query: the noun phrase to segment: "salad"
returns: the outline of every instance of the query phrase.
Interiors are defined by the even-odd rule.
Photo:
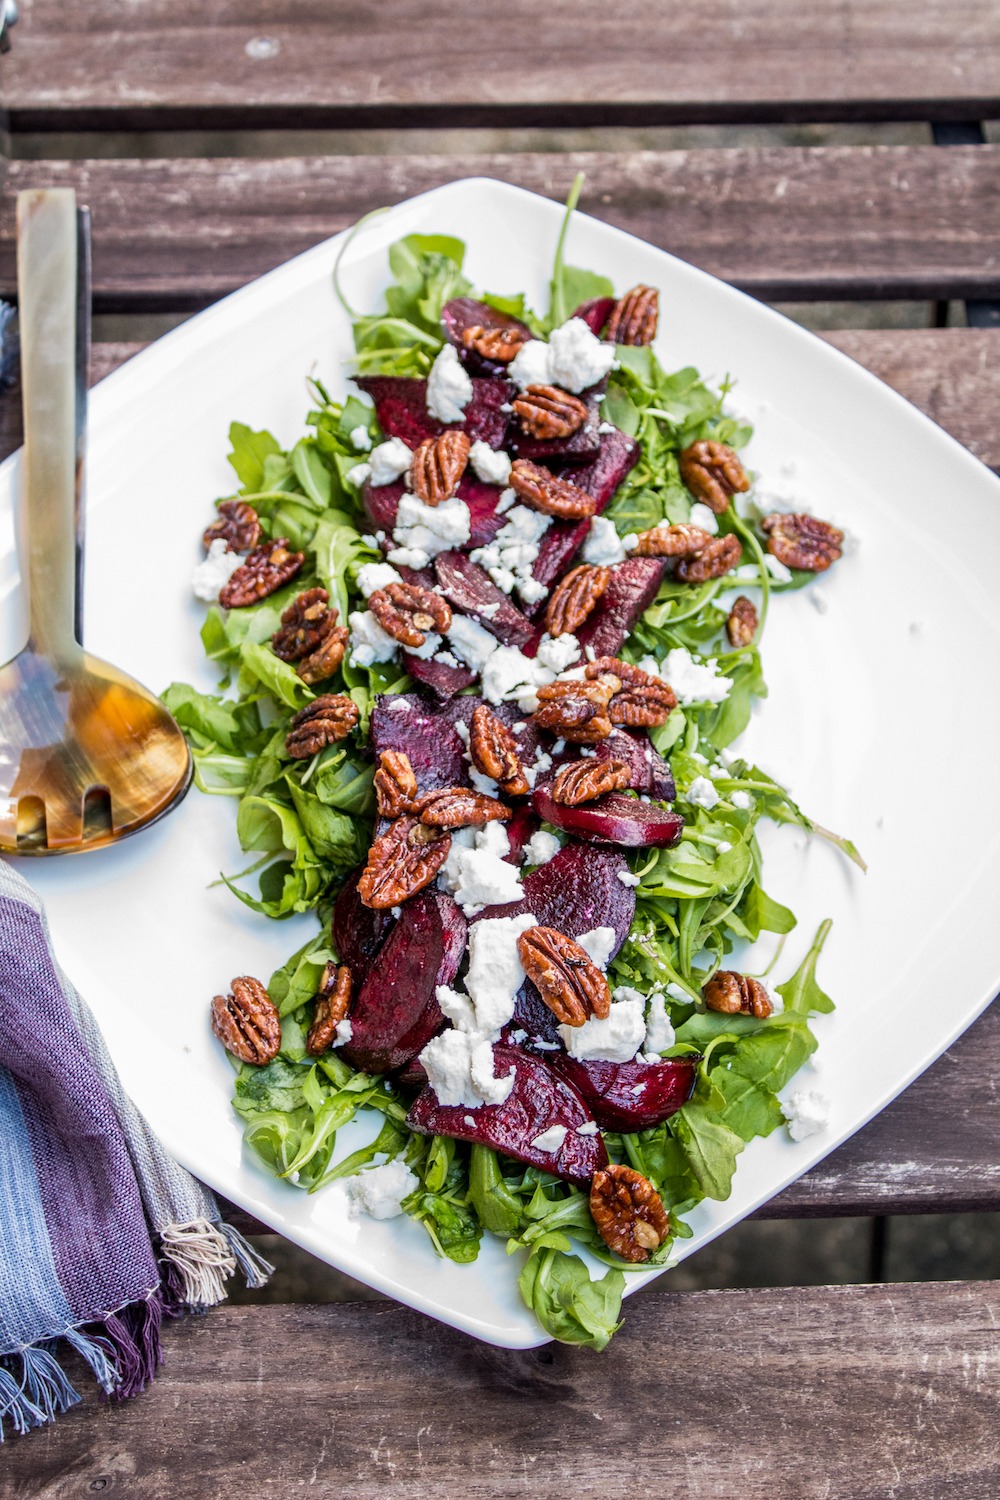
[[[860,863],[852,844],[815,826],[774,778],[732,749],[765,689],[759,650],[772,597],[803,586],[841,557],[842,533],[808,513],[765,510],[739,455],[752,433],[692,368],[668,372],[657,359],[658,292],[564,264],[576,186],[556,249],[547,311],[532,310],[518,292],[474,290],[463,272],[465,245],[453,237],[412,235],[391,246],[385,311],[352,315],[356,393],[338,401],[315,379],[307,432],[291,448],[235,422],[229,435],[238,490],[218,501],[194,587],[208,605],[201,641],[222,676],[216,695],[173,683],[164,699],[190,738],[200,790],[233,798],[248,869],[222,877],[238,900],[270,919],[315,912],[316,935],[267,980],[241,974],[212,1002],[212,1028],[238,1064],[232,1099],[250,1146],[274,1172],[303,1192],[345,1182],[352,1212],[409,1217],[442,1257],[471,1263],[488,1233],[506,1242],[524,1300],[551,1337],[602,1349],[617,1327],[627,1272],[665,1265],[697,1202],[726,1197],[744,1145],[787,1124],[795,1139],[823,1126],[824,1100],[808,1091],[777,1098],[817,1046],[808,1017],[833,1008],[815,976],[829,922],[823,923],[799,969],[778,982],[771,977],[795,915],[766,893],[756,829],[762,818],[819,833]],[[735,954],[766,931],[778,939],[767,973],[745,973]],[[367,1145],[336,1162],[337,1132],[360,1113],[373,1124]]]

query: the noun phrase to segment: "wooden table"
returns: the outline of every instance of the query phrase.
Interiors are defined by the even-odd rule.
[[[108,313],[187,312],[201,307],[379,205],[468,174],[500,176],[562,200],[575,170],[588,174],[582,206],[770,301],[966,299],[970,326],[861,330],[826,335],[938,420],[984,462],[1000,468],[996,386],[1000,359],[1000,157],[978,122],[1000,116],[1000,14],[993,0],[692,0],[680,7],[649,0],[550,0],[548,7],[512,0],[501,10],[461,3],[354,6],[334,0],[27,0],[0,71],[4,123],[20,159],[8,162],[0,225],[0,297],[14,292],[12,194],[22,186],[71,183],[94,213],[95,310]],[[553,1346],[526,1354],[492,1350],[388,1303],[222,1309],[169,1332],[167,1368],[144,1398],[116,1409],[86,1407],[2,1451],[0,1495],[53,1497],[114,1490],[141,1497],[274,1496],[309,1487],[328,1495],[615,1497],[642,1493],[711,1496],[995,1500],[1000,1491],[998,1283],[643,1294],[603,1357]],[[1000,1207],[996,1079],[1000,1074],[1000,1007],[990,1011],[890,1109],[762,1211],[769,1216],[924,1213]],[[924,143],[617,150],[613,127],[795,122],[926,122]],[[526,150],[527,135],[438,153],[427,131],[440,128],[601,127],[600,150]],[[289,130],[349,131],[320,155],[296,155],[297,138],[246,134]],[[226,157],[200,155],[188,131],[229,131]],[[136,344],[97,345],[95,378],[130,356]],[[0,406],[0,452],[17,444],[15,402]]]

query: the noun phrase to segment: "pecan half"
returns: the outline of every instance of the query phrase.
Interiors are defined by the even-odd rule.
[[[396,819],[390,826],[371,846],[365,868],[356,887],[363,903],[373,909],[379,910],[393,907],[424,889],[434,880],[450,851],[451,837],[449,833],[423,824],[415,817],[405,816]]]
[[[571,938],[555,929],[543,926],[533,926],[519,936],[517,942],[519,956],[527,977],[534,983],[546,1005],[561,1023],[576,1027],[582,1025],[593,1016],[603,1020],[610,1012],[611,996],[607,978],[582,947]]]
[[[707,1009],[725,1014],[747,1014],[762,1020],[772,1014],[773,1008],[766,989],[757,979],[735,972],[719,970],[703,985],[702,994]]]
[[[499,800],[467,788],[457,786],[428,792],[414,802],[413,810],[424,824],[439,828],[480,827],[491,821],[504,821],[510,818],[511,811]]]
[[[304,562],[304,553],[289,551],[288,538],[280,538],[257,547],[235,571],[220,590],[219,601],[225,608],[245,607],[256,603],[272,594],[298,574]]]
[[[580,564],[565,575],[553,590],[547,603],[545,617],[546,628],[551,637],[575,632],[588,617],[610,583],[612,574],[609,567]]]
[[[526,341],[526,335],[516,328],[485,328],[480,325],[471,325],[462,330],[462,344],[467,349],[474,350],[484,357],[500,363],[509,363],[514,359]]]
[[[729,640],[733,647],[739,649],[750,645],[758,629],[758,616],[756,608],[750,599],[745,596],[739,596],[734,602],[727,619],[726,629]]]
[[[418,793],[417,780],[408,756],[403,752],[389,750],[379,753],[379,764],[374,776],[374,785],[379,816],[393,818],[412,810],[412,804]]]
[[[574,743],[595,743],[608,737],[613,729],[608,710],[612,698],[621,686],[621,680],[613,676],[606,676],[595,681],[556,681],[537,689],[539,706],[531,716],[536,726]]]
[[[550,439],[567,437],[578,430],[587,420],[588,406],[576,396],[550,385],[531,384],[513,401],[513,410],[525,432],[539,439]]]
[[[617,302],[611,313],[605,331],[606,339],[620,344],[637,346],[651,344],[656,335],[658,319],[658,293],[656,289],[640,284],[629,291]]]
[[[666,682],[634,665],[612,657],[601,657],[588,664],[584,673],[588,680],[610,675],[621,679],[621,689],[611,698],[608,713],[612,723],[632,727],[653,727],[665,723],[677,703],[676,695]]]
[[[814,572],[826,571],[841,555],[844,537],[842,532],[823,520],[804,513],[783,514],[773,513],[764,518],[760,524],[769,537],[767,550],[787,567]]]
[[[703,549],[713,538],[712,533],[690,524],[672,524],[668,526],[658,526],[639,534],[634,550],[634,555],[665,557],[691,557]]]
[[[442,634],[450,627],[452,620],[452,609],[440,594],[419,585],[401,582],[391,582],[385,588],[373,591],[368,600],[368,608],[385,631],[396,640],[409,648],[419,648],[426,643],[426,632],[435,631]]]
[[[207,550],[213,541],[221,539],[226,542],[227,551],[238,552],[248,552],[258,545],[261,535],[261,525],[255,509],[246,501],[235,499],[221,502],[217,508],[219,517],[203,532],[203,541]]]
[[[308,684],[312,685],[328,679],[341,665],[349,638],[348,629],[335,623],[337,611],[333,610],[330,627],[315,651],[298,663],[296,670],[299,676]]]
[[[623,761],[613,758],[601,761],[591,758],[565,764],[558,772],[553,783],[552,795],[555,802],[567,806],[576,806],[595,799],[607,792],[628,786],[631,773],[628,765]]]
[[[350,1004],[352,984],[350,968],[329,962],[325,966],[319,989],[315,997],[314,1017],[306,1039],[306,1050],[315,1057],[326,1051],[332,1043],[338,1024],[347,1017]]]
[[[216,995],[212,1000],[211,1021],[213,1031],[229,1052],[242,1061],[260,1066],[269,1063],[278,1053],[281,1042],[281,1026],[279,1014],[262,982],[250,976],[241,976],[231,980],[231,993],[226,996]]]
[[[270,637],[273,652],[285,662],[296,662],[311,654],[324,638],[329,628],[337,622],[338,610],[328,608],[329,593],[320,586],[301,592],[281,615],[280,628]]]
[[[733,533],[711,538],[705,547],[692,557],[683,559],[676,564],[674,577],[684,582],[699,583],[724,575],[740,564],[743,549],[738,538]]]
[[[590,1196],[590,1211],[601,1237],[610,1249],[629,1262],[642,1262],[665,1241],[669,1232],[669,1219],[659,1194],[645,1176],[622,1164],[612,1164],[594,1174]]]
[[[509,482],[520,500],[529,507],[542,513],[563,519],[582,519],[592,516],[596,509],[596,499],[584,489],[558,477],[542,466],[525,459],[517,459],[512,465]]]
[[[325,747],[344,739],[359,721],[359,712],[356,704],[346,695],[322,694],[293,716],[285,740],[286,754],[297,759],[307,759]]]
[[[682,480],[691,493],[719,515],[728,508],[730,495],[748,490],[750,482],[736,452],[726,444],[713,441],[700,441],[691,445],[680,453],[678,460]]]
[[[483,703],[475,708],[471,719],[469,748],[472,762],[477,770],[495,780],[503,794],[513,797],[526,795],[530,788],[519,757],[516,738],[508,727]]]
[[[464,431],[451,429],[421,443],[414,453],[409,470],[411,486],[418,498],[431,507],[435,507],[453,495],[467,466],[470,449],[470,439]]]

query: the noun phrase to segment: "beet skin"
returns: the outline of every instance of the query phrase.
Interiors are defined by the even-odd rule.
[[[636,1062],[582,1061],[560,1052],[545,1056],[545,1061],[559,1076],[573,1085],[587,1103],[600,1127],[610,1131],[633,1132],[653,1128],[678,1111],[688,1100],[694,1087],[696,1066],[700,1059],[695,1056],[663,1060],[653,1063]]]

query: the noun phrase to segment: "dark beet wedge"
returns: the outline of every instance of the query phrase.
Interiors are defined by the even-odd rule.
[[[379,954],[378,966],[370,968],[350,1011],[351,1038],[341,1051],[354,1068],[378,1075],[405,1066],[441,1027],[444,1019],[436,998],[436,986],[450,983],[457,973],[467,942],[467,924],[457,905],[443,892],[427,891],[405,902],[400,916]]]
[[[515,1070],[514,1086],[504,1104],[484,1105],[472,1110],[465,1106],[441,1106],[432,1088],[425,1088],[411,1106],[406,1123],[413,1130],[427,1135],[436,1134],[487,1145],[517,1160],[531,1164],[571,1182],[585,1184],[609,1162],[605,1146],[600,1134],[577,1135],[577,1129],[593,1119],[577,1090],[559,1078],[538,1059],[502,1043],[494,1047],[495,1075],[500,1078]],[[557,1151],[547,1152],[534,1147],[531,1142],[554,1124],[566,1127],[566,1137]]]
[[[604,594],[586,621],[579,628],[576,635],[582,647],[591,646],[596,656],[615,655],[644,611],[654,600],[666,570],[666,559],[647,557],[633,557],[614,565],[611,570],[611,580]]]
[[[486,303],[467,297],[450,299],[442,308],[441,321],[446,336],[459,352],[459,358],[471,372],[493,376],[505,373],[506,363],[486,358],[474,349],[464,347],[462,336],[466,328],[477,326],[490,330],[499,329],[517,331],[526,339],[534,337],[527,325],[511,315],[502,312]]]
[[[468,550],[485,545],[494,538],[505,522],[505,517],[496,510],[501,491],[498,486],[480,481],[474,474],[467,472],[459,483],[456,493],[468,506],[470,514],[470,537],[465,545]],[[374,529],[383,531],[390,537],[395,526],[400,499],[408,491],[405,482],[401,479],[382,486],[373,486],[367,480],[362,491],[362,503]]]
[[[473,378],[473,396],[465,409],[462,423],[443,424],[429,414],[426,404],[426,380],[409,377],[375,376],[356,376],[355,384],[372,397],[380,426],[387,437],[397,436],[414,449],[423,441],[451,428],[459,428],[467,433],[472,441],[481,440],[493,448],[502,447],[509,420],[509,413],[500,409],[511,401],[515,388],[504,379]]]
[[[584,322],[595,336],[599,336],[606,324],[616,303],[616,299],[612,297],[603,297],[590,300],[579,306],[572,316]]]
[[[619,879],[619,872],[629,870],[624,858],[615,851],[570,843],[547,863],[525,878],[523,884],[524,896],[520,902],[488,907],[470,920],[476,921],[531,912],[540,925],[549,926],[573,938],[601,926],[611,926],[616,932],[616,945],[611,956],[618,951],[630,930],[635,908],[635,891]]]
[[[600,403],[605,393],[607,382],[605,380],[580,393],[580,399],[586,404],[588,413],[582,426],[567,437],[542,439],[528,435],[515,420],[508,433],[508,447],[520,458],[557,465],[576,465],[589,463],[600,455],[601,437],[598,430],[601,422]]]
[[[532,804],[539,817],[578,838],[627,847],[672,847],[679,842],[685,821],[679,814],[616,792],[608,793],[592,802],[573,807],[566,807],[554,801],[548,787],[537,787],[532,796]]]
[[[505,825],[508,835],[511,859],[519,865],[522,861],[524,847],[539,827],[539,821],[529,804],[523,803],[515,807],[512,816]]]
[[[693,1090],[698,1057],[691,1056],[650,1063],[636,1062],[580,1061],[562,1053],[553,1053],[545,1059],[557,1075],[572,1084],[584,1099],[602,1130],[633,1132],[653,1128],[677,1112],[688,1100]]]
[[[452,699],[476,680],[476,674],[464,665],[454,666],[429,658],[420,658],[403,651],[402,660],[408,674],[417,682],[424,686],[442,702]]]
[[[617,727],[607,739],[596,743],[593,748],[597,760],[619,759],[625,762],[630,770],[629,788],[640,793],[649,795],[659,801],[673,801],[676,794],[674,779],[669,765],[655,750],[646,736],[640,733],[634,734]],[[553,757],[553,765],[557,767],[580,758],[580,746],[567,745],[563,751]]]
[[[331,926],[333,945],[340,962],[350,969],[356,985],[369,970],[375,958],[385,941],[394,919],[389,911],[375,911],[362,902],[357,891],[357,882],[364,867],[359,865],[347,878],[334,903]]]
[[[424,1088],[427,1084],[427,1076],[425,1068],[418,1058],[414,1057],[396,1075],[397,1081],[404,1086],[412,1088]]]
[[[486,571],[460,551],[440,554],[434,561],[436,577],[445,598],[460,612],[474,619],[505,645],[523,646],[534,632],[531,623],[501,590],[492,581]]]
[[[367,479],[362,489],[361,498],[363,507],[375,530],[381,530],[390,536],[396,522],[396,515],[400,499],[405,490],[404,481],[401,479],[385,485],[373,486]]]
[[[479,699],[469,698],[439,706],[432,705],[419,693],[380,695],[371,714],[370,743],[375,758],[384,750],[402,751],[408,755],[421,793],[453,785],[468,785],[468,764],[464,758],[466,745],[455,729],[456,720],[466,722]],[[409,708],[404,712],[391,706],[397,703],[405,703]]]

